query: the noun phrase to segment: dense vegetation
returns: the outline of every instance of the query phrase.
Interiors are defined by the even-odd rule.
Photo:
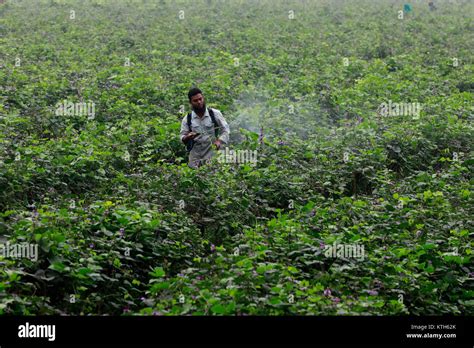
[[[0,242],[39,244],[38,259],[0,257],[0,314],[35,314],[276,315],[289,314],[314,315],[473,314],[472,262],[473,208],[473,91],[474,3],[470,1],[436,1],[437,9],[431,12],[426,1],[413,1],[400,18],[403,1],[300,1],[202,0],[190,1],[12,0],[0,5]],[[222,111],[231,126],[232,149],[258,150],[257,165],[212,163],[196,170],[188,168],[185,149],[178,137],[181,118],[188,112],[187,90],[195,84],[204,91],[208,104]],[[335,243],[364,245],[365,258],[328,258],[322,250]],[[95,115],[57,115],[57,103],[64,101],[95,103]],[[381,103],[421,103],[420,115],[388,115],[380,112]]]

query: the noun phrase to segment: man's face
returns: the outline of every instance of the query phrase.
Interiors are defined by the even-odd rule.
[[[205,111],[205,101],[203,95],[199,93],[193,96],[190,101],[192,108],[196,113],[201,113]]]

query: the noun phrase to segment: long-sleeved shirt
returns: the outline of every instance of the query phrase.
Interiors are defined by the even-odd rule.
[[[205,161],[209,159],[213,156],[212,145],[215,140],[214,124],[210,116],[208,108],[207,107],[202,120],[193,110],[191,114],[191,128],[192,131],[200,134],[194,138],[194,146],[189,155],[189,166],[194,167],[198,167]],[[230,129],[226,121],[219,110],[212,108],[218,127],[218,139],[227,144],[229,140]],[[187,121],[187,115],[182,119],[180,135],[181,141],[190,132]]]

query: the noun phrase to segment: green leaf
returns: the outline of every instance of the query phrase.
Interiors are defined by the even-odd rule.
[[[226,312],[226,308],[220,304],[216,304],[211,307],[211,311],[216,314],[225,314]]]
[[[70,270],[70,267],[66,266],[61,262],[53,262],[48,268],[56,271],[61,272],[59,273],[65,272]]]
[[[157,278],[161,278],[165,276],[165,272],[162,267],[157,267],[153,270],[154,271],[150,273],[153,277]]]

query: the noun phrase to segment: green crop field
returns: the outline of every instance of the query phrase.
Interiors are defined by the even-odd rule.
[[[8,0],[0,2],[0,315],[236,315],[473,315],[474,144],[474,1],[466,0],[423,1],[373,0],[134,0]],[[180,138],[181,119],[191,110],[187,93],[195,85],[202,90],[208,106],[220,110],[230,127],[229,153],[254,154],[252,162],[228,156],[194,169],[189,167],[186,149]]]

